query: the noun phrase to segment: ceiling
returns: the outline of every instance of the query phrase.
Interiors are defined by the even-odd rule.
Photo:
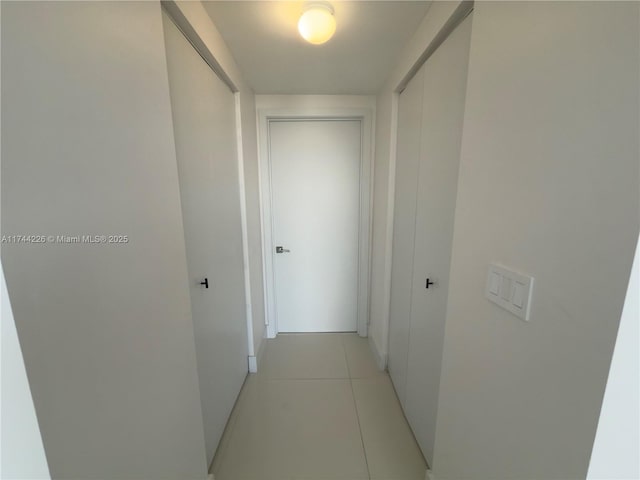
[[[223,37],[250,86],[259,94],[375,94],[380,90],[395,64],[399,53],[415,31],[429,8],[431,1],[385,1],[371,0],[349,1],[332,1],[337,25],[335,36],[324,45],[310,45],[301,38],[297,30],[297,22],[303,10],[304,1],[215,1],[203,1],[205,8]]]

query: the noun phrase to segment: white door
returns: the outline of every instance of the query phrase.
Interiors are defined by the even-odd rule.
[[[406,377],[411,309],[412,281],[414,253],[416,201],[418,187],[424,70],[424,66],[411,80],[399,98],[397,132],[396,177],[391,282],[388,369],[401,404],[405,406]]]
[[[280,252],[274,251],[274,276],[277,323],[279,332],[329,332],[357,330],[359,217],[361,146],[361,122],[357,120],[270,120],[269,126],[273,237],[273,243]]]
[[[450,267],[466,89],[468,58],[472,20],[471,16],[456,28],[425,64],[419,186],[417,199],[410,330],[407,367],[405,412],[427,461],[432,465],[442,356],[447,305]],[[427,279],[435,283],[426,288]]]
[[[470,16],[459,25],[427,61],[400,96],[398,116],[398,134],[393,255],[390,318],[389,371],[408,420],[428,463],[432,466],[442,353],[446,315],[450,266],[466,88],[468,57],[472,21]]]
[[[246,319],[245,314],[244,277],[238,172],[236,145],[235,99],[233,94],[203,60],[167,15],[163,12],[170,90],[177,158],[195,341],[208,462],[211,462],[220,438],[248,370]]]

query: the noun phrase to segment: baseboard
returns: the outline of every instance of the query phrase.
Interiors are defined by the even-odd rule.
[[[270,322],[269,326],[268,324],[266,329],[267,333],[267,338],[276,338],[277,334],[277,333],[273,325]]]
[[[257,354],[254,356],[249,356],[249,373],[257,373],[259,367],[262,363],[264,358],[264,354],[266,349],[267,337],[263,337],[260,341],[260,343],[257,348]]]
[[[369,342],[370,348],[374,356],[377,365],[380,371],[386,370],[387,366],[387,357],[386,353],[381,352],[372,336],[369,336]]]
[[[256,355],[248,357],[249,365],[249,373],[258,373],[258,366],[263,362],[264,355],[266,348],[266,341],[268,337],[264,336],[266,337],[261,338],[259,344],[256,349]]]
[[[427,469],[426,471],[425,480],[436,480],[436,478],[432,471],[433,470]]]
[[[249,373],[257,373],[257,357],[255,356],[248,356],[248,359]]]

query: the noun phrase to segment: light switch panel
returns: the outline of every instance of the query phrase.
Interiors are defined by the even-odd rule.
[[[495,264],[490,264],[489,269],[485,294],[486,298],[517,316],[523,320],[529,321],[532,292],[534,279],[531,277],[518,273]]]

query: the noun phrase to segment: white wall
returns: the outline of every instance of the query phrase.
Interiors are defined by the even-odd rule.
[[[157,2],[2,2],[2,235],[129,235],[127,244],[2,244],[2,258],[15,320],[52,478],[115,479],[134,478],[205,479],[206,463],[178,184],[160,6]]]
[[[363,108],[368,108],[373,109],[375,106],[375,97],[370,95],[265,95],[259,94],[255,96],[256,107],[258,110],[271,109],[293,110],[300,111],[302,115],[306,112],[315,113],[324,109],[329,110],[342,108],[346,109]]]
[[[0,325],[0,479],[25,479],[33,480],[50,479],[49,469],[27,376],[5,280],[4,269],[0,267]]]
[[[263,274],[262,243],[259,190],[258,184],[259,178],[257,140],[257,128],[255,118],[256,110],[253,92],[247,91],[248,87],[243,86],[240,93],[241,99],[241,110],[244,165],[244,174],[246,198],[246,217],[247,221],[251,290],[251,306],[253,326],[254,346],[254,356],[258,356],[263,346],[262,341],[266,334]]]
[[[39,427],[18,339],[13,315],[9,299],[3,270],[2,269],[0,306],[1,311],[0,352],[0,393],[0,478],[17,480],[21,479],[30,480],[50,479],[48,467]]]
[[[373,187],[374,191],[373,204],[371,268],[369,343],[378,363],[378,367],[382,370],[387,367],[390,298],[392,243],[395,173],[395,154],[397,123],[397,100],[392,88],[385,86],[385,90],[376,97],[375,151]]]
[[[433,469],[437,479],[532,479],[585,478],[638,234],[639,201],[639,43],[638,2],[477,2],[474,14],[447,321]],[[530,323],[524,322],[485,299],[483,294],[489,263],[498,262],[535,277]]]
[[[640,459],[638,453],[640,449],[640,354],[639,350],[640,330],[640,240],[639,238],[617,337],[593,449],[587,478],[595,480],[609,479],[614,480],[628,479],[632,480],[640,478]]]
[[[265,332],[265,315],[264,308],[261,235],[258,180],[259,176],[257,155],[257,137],[254,93],[245,81],[231,53],[215,25],[215,19],[211,19],[201,3],[197,0],[188,2],[176,2],[176,6],[196,32],[238,90],[240,101],[244,181],[246,209],[251,296],[249,312],[251,312],[253,345],[250,345],[250,355],[258,355]]]
[[[457,1],[433,2],[416,32],[398,57],[398,61],[381,91],[376,98],[376,123],[375,146],[372,251],[369,340],[381,368],[385,368],[388,350],[388,335],[391,267],[391,248],[393,221],[393,208],[395,181],[395,158],[396,142],[395,138],[397,114],[397,88],[444,25],[461,3]]]

